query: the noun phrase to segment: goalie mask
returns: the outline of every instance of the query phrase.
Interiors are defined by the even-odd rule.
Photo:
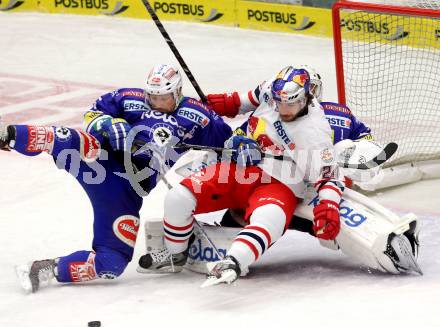
[[[288,66],[279,72],[272,84],[271,91],[273,99],[278,102],[283,103],[293,103],[300,102],[303,108],[306,104],[307,98],[309,94],[310,78],[308,72],[304,69],[296,69],[291,66]]]
[[[314,68],[307,65],[303,65],[299,68],[305,69],[309,74],[310,78],[310,93],[319,101],[317,102],[322,102],[322,80],[320,75]]]
[[[150,72],[147,79],[145,90],[145,101],[151,105],[150,96],[154,95],[158,96],[163,95],[172,94],[175,102],[174,110],[183,98],[182,93],[182,78],[180,73],[178,69],[174,66],[165,64],[160,64],[162,65],[155,66]]]

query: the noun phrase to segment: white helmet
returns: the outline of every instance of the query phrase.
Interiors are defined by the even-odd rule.
[[[177,106],[182,98],[182,78],[180,73],[178,69],[172,65],[163,64],[153,67],[148,76],[145,89],[146,97],[146,101],[148,101],[148,95],[156,95],[173,94]]]
[[[309,73],[310,79],[310,93],[320,102],[322,102],[322,81],[321,77],[317,71],[314,68],[307,65],[303,65],[299,67],[303,69],[304,69]]]

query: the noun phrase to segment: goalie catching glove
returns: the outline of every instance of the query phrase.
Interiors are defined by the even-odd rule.
[[[315,233],[316,237],[326,240],[331,240],[335,239],[339,232],[340,227],[339,205],[332,201],[321,200],[319,204],[313,209],[314,218],[313,229]]]
[[[232,135],[229,139],[225,141],[225,148],[235,150],[232,154],[231,160],[237,163],[238,165],[243,167],[253,165],[257,165],[261,161],[262,157],[261,150],[257,142],[250,138],[244,136],[238,135]]]

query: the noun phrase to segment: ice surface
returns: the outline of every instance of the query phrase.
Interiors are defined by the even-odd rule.
[[[140,235],[133,260],[122,277],[114,281],[100,281],[79,285],[54,285],[32,295],[24,295],[15,278],[14,265],[37,259],[51,258],[81,249],[89,249],[92,237],[92,211],[85,195],[75,180],[63,171],[57,170],[50,158],[44,154],[32,159],[4,151],[0,155],[0,231],[1,258],[0,273],[0,326],[86,326],[88,321],[101,319],[103,327],[168,325],[197,326],[287,325],[298,326],[440,326],[437,313],[440,296],[440,220],[439,181],[425,181],[372,194],[377,201],[399,213],[415,212],[422,220],[420,264],[425,276],[391,276],[362,268],[339,253],[320,247],[315,239],[303,234],[290,232],[257,263],[249,276],[240,280],[234,285],[199,289],[205,277],[186,271],[178,275],[160,276],[147,276],[135,273],[136,261],[144,250],[144,238]],[[0,112],[8,122],[80,125],[82,114],[98,95],[117,87],[142,87],[146,74],[152,65],[162,62],[176,62],[154,25],[149,21],[96,17],[0,13]],[[165,23],[166,27],[205,93],[231,90],[246,91],[289,63],[314,65],[323,77],[325,85],[324,99],[336,100],[335,75],[331,40],[186,23]],[[157,203],[163,196],[164,188],[155,191],[145,202],[142,212],[142,219],[161,216],[161,209]],[[196,96],[188,81],[183,88],[186,94]]]

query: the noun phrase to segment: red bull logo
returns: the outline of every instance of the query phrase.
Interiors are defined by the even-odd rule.
[[[296,83],[302,87],[304,87],[305,83],[308,81],[308,77],[307,73],[303,72],[305,73],[298,74],[294,76],[293,77],[292,81]]]

